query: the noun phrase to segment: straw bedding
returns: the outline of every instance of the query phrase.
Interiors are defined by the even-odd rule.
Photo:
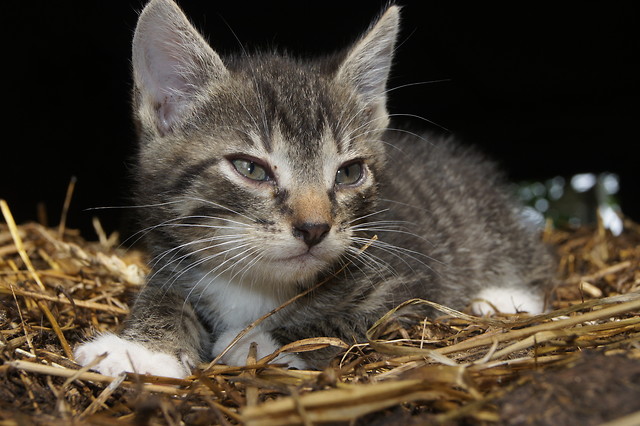
[[[640,227],[628,220],[623,234],[615,238],[601,226],[566,231],[547,229],[542,236],[556,248],[560,259],[557,284],[549,313],[534,317],[521,314],[478,318],[442,307],[439,318],[414,318],[413,327],[402,327],[394,318],[402,314],[402,306],[377,322],[369,332],[368,342],[356,345],[331,339],[311,339],[290,345],[282,350],[303,351],[335,344],[346,349],[325,371],[294,371],[249,355],[247,368],[204,365],[186,380],[128,374],[113,378],[98,374],[74,364],[72,349],[76,344],[97,332],[116,329],[128,313],[128,303],[142,284],[147,271],[143,252],[118,248],[115,239],[100,233],[100,242],[88,242],[64,226],[54,229],[31,223],[17,226],[5,201],[1,201],[5,224],[0,224],[0,424],[224,424],[271,425],[333,422],[351,424],[581,424],[640,425]],[[407,304],[431,302],[414,300]]]

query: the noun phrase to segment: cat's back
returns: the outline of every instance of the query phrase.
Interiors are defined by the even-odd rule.
[[[385,135],[387,155],[386,174],[383,180],[382,191],[385,199],[405,204],[414,207],[398,210],[398,214],[419,219],[453,221],[459,220],[472,225],[472,219],[478,216],[487,219],[486,213],[495,213],[502,217],[512,212],[504,210],[515,208],[516,204],[510,195],[503,176],[494,163],[474,148],[464,145],[450,137],[426,133],[421,133],[389,131]],[[450,213],[444,216],[437,213],[444,211]],[[492,221],[500,218],[492,217]]]
[[[442,293],[437,298],[451,305],[459,305],[460,295],[455,289],[463,289],[471,295],[473,290],[493,285],[504,286],[549,282],[552,272],[553,259],[541,241],[539,229],[525,219],[521,207],[514,197],[513,192],[494,163],[476,150],[449,138],[425,134],[400,134],[389,131],[386,135],[388,158],[385,175],[381,189],[381,204],[386,220],[396,224],[398,232],[382,232],[380,237],[392,244],[415,253],[404,256],[388,256],[387,260],[398,270],[411,274],[419,271],[442,283]]]

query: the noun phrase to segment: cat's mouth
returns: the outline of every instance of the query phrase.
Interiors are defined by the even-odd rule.
[[[324,269],[334,261],[333,253],[326,248],[315,246],[308,249],[301,249],[281,252],[280,255],[271,259],[271,267],[277,270],[281,273],[298,275],[301,274],[306,277],[315,276],[315,274]]]
[[[298,266],[299,265],[309,266],[316,265],[325,264],[327,260],[326,258],[322,256],[322,251],[315,250],[312,247],[311,249],[297,253],[287,253],[287,255],[273,259],[277,262],[285,264],[294,265]]]
[[[320,271],[327,267],[327,262],[309,251],[298,254],[292,254],[285,256],[272,259],[269,266],[275,273],[280,275],[287,281],[297,281],[311,279]]]
[[[293,255],[293,256],[276,259],[277,260],[281,262],[288,262],[286,263],[295,262],[306,262],[312,260],[320,260],[309,251],[296,255]]]

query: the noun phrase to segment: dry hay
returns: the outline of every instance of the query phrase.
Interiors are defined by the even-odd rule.
[[[247,368],[205,365],[194,376],[183,380],[128,374],[113,378],[94,373],[73,363],[72,346],[97,332],[116,329],[128,312],[127,303],[143,281],[146,270],[142,253],[114,248],[114,240],[101,235],[100,242],[86,242],[72,230],[47,228],[34,223],[16,226],[4,201],[1,206],[7,225],[0,224],[0,372],[0,424],[183,424],[245,424],[252,425],[313,424],[317,422],[347,422],[353,424],[594,424],[617,419],[615,424],[640,424],[640,226],[627,221],[625,233],[615,238],[601,226],[570,231],[546,230],[543,237],[557,248],[561,260],[551,313],[539,316],[511,315],[478,318],[437,306],[444,315],[435,319],[416,318],[412,329],[401,327],[389,314],[370,330],[368,343],[350,346],[335,339],[313,339],[289,345],[285,350],[302,351],[333,344],[349,349],[325,371],[293,371],[249,356]],[[406,303],[430,303],[413,299]]]

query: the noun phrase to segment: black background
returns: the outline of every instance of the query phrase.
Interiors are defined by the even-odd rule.
[[[638,127],[638,17],[631,2],[583,3],[514,2],[502,4],[402,1],[404,22],[389,87],[428,82],[391,91],[389,107],[392,114],[411,114],[429,119],[397,118],[413,127],[445,128],[496,158],[513,180],[546,179],[558,175],[569,177],[577,172],[615,172],[621,177],[621,210],[636,220],[640,220],[640,197],[637,193]],[[46,202],[51,224],[57,223],[70,176],[78,178],[68,226],[88,230],[91,217],[98,214],[108,231],[123,227],[121,210],[85,210],[90,207],[126,205],[135,139],[130,113],[130,42],[143,1],[94,1],[78,2],[23,2],[3,7],[3,140],[0,155],[0,197],[7,199],[18,222],[35,219],[37,202]],[[247,49],[276,46],[303,55],[333,51],[353,41],[386,4],[382,1],[338,2],[273,1],[249,2],[184,1],[180,5],[220,53],[238,52],[242,46]]]

